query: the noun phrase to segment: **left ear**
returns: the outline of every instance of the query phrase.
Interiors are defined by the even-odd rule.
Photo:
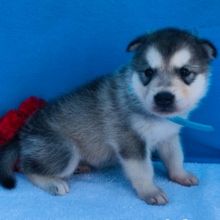
[[[148,36],[147,34],[140,36],[135,39],[129,43],[129,45],[127,47],[126,51],[129,52],[134,52],[143,45],[146,40],[147,40]]]
[[[217,50],[215,46],[209,41],[204,39],[205,40],[201,40],[200,42],[202,46],[206,52],[210,60],[212,60],[217,57]]]

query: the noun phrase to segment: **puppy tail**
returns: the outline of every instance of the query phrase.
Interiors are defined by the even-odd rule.
[[[4,148],[0,150],[0,184],[5,188],[9,189],[13,189],[16,185],[16,181],[13,173],[14,167],[15,164],[19,154],[19,145],[17,137],[16,139],[11,142],[3,147]]]

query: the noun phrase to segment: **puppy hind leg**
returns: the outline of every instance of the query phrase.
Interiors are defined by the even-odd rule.
[[[53,195],[64,195],[69,192],[69,186],[66,178],[70,177],[74,172],[79,162],[79,156],[75,154],[74,153],[74,157],[72,157],[66,167],[61,173],[57,173],[56,175],[49,176],[41,174],[26,174],[29,180],[35,185],[47,192]]]
[[[72,142],[65,140],[58,139],[54,139],[50,138],[50,142],[46,139],[41,138],[41,145],[35,145],[28,149],[29,148],[23,150],[21,160],[21,168],[24,173],[30,180],[33,184],[46,191],[54,195],[63,195],[69,192],[69,187],[65,179],[71,176],[74,172],[80,160],[80,156],[77,148]],[[32,144],[40,142],[36,141]]]
[[[67,181],[64,180],[60,178],[56,177],[45,176],[36,174],[28,174],[27,176],[30,181],[35,185],[53,195],[64,195],[69,192],[69,187]]]

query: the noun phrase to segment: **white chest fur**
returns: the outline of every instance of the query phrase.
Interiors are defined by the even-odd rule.
[[[149,147],[153,148],[156,144],[168,139],[175,134],[177,134],[179,132],[180,128],[180,126],[176,124],[165,119],[163,120],[148,120],[138,116],[136,116],[132,118],[132,124],[133,128],[146,142]]]

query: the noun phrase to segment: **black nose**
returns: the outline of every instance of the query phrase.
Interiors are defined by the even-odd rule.
[[[172,93],[164,91],[165,92],[161,92],[157,93],[154,97],[154,100],[157,106],[163,108],[171,107],[174,103],[174,95]]]

